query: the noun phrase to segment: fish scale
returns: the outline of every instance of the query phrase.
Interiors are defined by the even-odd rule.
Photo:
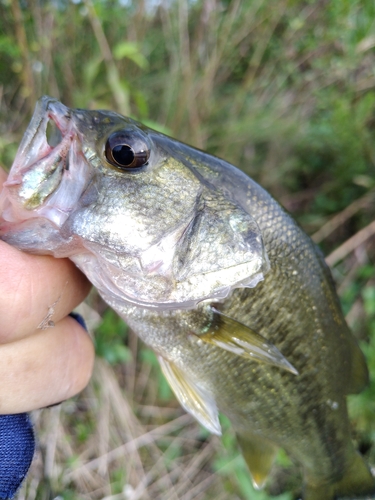
[[[232,165],[156,132],[116,113],[70,109],[46,96],[39,101],[0,198],[0,238],[21,249],[33,253],[70,257],[98,289],[104,300],[120,314],[145,343],[157,353],[163,371],[182,406],[213,433],[221,434],[218,411],[225,413],[231,422],[256,487],[264,486],[278,447],[283,447],[302,467],[304,478],[304,500],[332,500],[340,496],[356,497],[374,492],[374,481],[366,464],[353,447],[345,399],[347,394],[360,392],[367,383],[368,375],[364,358],[344,320],[329,270],[319,249],[266,191]],[[60,130],[64,144],[70,140],[69,169],[62,172],[60,182],[48,182],[48,196],[38,178],[49,179],[49,149],[44,135],[48,120],[53,120]],[[22,179],[29,179],[28,192],[39,204],[28,206],[22,195]],[[47,171],[40,175],[40,165],[45,165]]]

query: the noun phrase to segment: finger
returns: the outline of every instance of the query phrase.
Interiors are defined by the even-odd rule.
[[[0,316],[1,320],[0,333],[0,344],[23,338],[49,322],[57,323],[64,317],[85,298],[91,286],[86,278],[69,259],[58,259],[48,256],[29,255],[14,248],[4,242],[0,241],[0,259],[2,263],[0,271]]]
[[[92,372],[94,356],[94,348],[89,336],[74,318],[67,317],[52,328],[40,331],[36,334],[12,343],[0,346],[0,356],[1,360],[0,369],[0,414],[8,414],[24,412],[58,403],[78,393],[87,385]]]

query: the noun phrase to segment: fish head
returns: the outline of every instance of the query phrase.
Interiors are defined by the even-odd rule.
[[[71,258],[89,278],[109,303],[115,305],[124,302],[149,309],[192,308],[202,301],[224,299],[234,288],[257,285],[269,266],[258,224],[247,211],[201,175],[198,162],[199,152],[115,112],[71,109],[46,95],[38,101],[33,117],[27,129],[0,197],[0,238],[25,251]],[[53,141],[47,139],[48,128],[52,125],[60,136]]]

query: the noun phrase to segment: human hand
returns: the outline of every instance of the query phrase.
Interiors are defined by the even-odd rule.
[[[58,403],[80,392],[86,385],[91,375],[94,357],[94,349],[89,336],[77,321],[67,315],[84,299],[90,288],[89,282],[70,260],[43,256],[28,255],[0,241],[0,381],[0,414],[11,414],[24,412]],[[4,182],[7,174],[0,168],[0,186]],[[51,322],[50,326],[44,329],[40,327]]]

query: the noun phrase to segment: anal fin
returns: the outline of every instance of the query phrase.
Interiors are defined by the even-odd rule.
[[[254,434],[240,435],[237,434],[237,439],[241,449],[242,453],[250,471],[254,488],[259,489],[263,487],[270,472],[278,449],[278,447],[269,441]]]
[[[199,423],[205,427],[214,434],[221,435],[221,428],[218,416],[218,411],[215,400],[210,392],[200,386],[183,372],[178,366],[162,357],[158,356],[159,362],[164,375],[182,407],[197,419]]]

